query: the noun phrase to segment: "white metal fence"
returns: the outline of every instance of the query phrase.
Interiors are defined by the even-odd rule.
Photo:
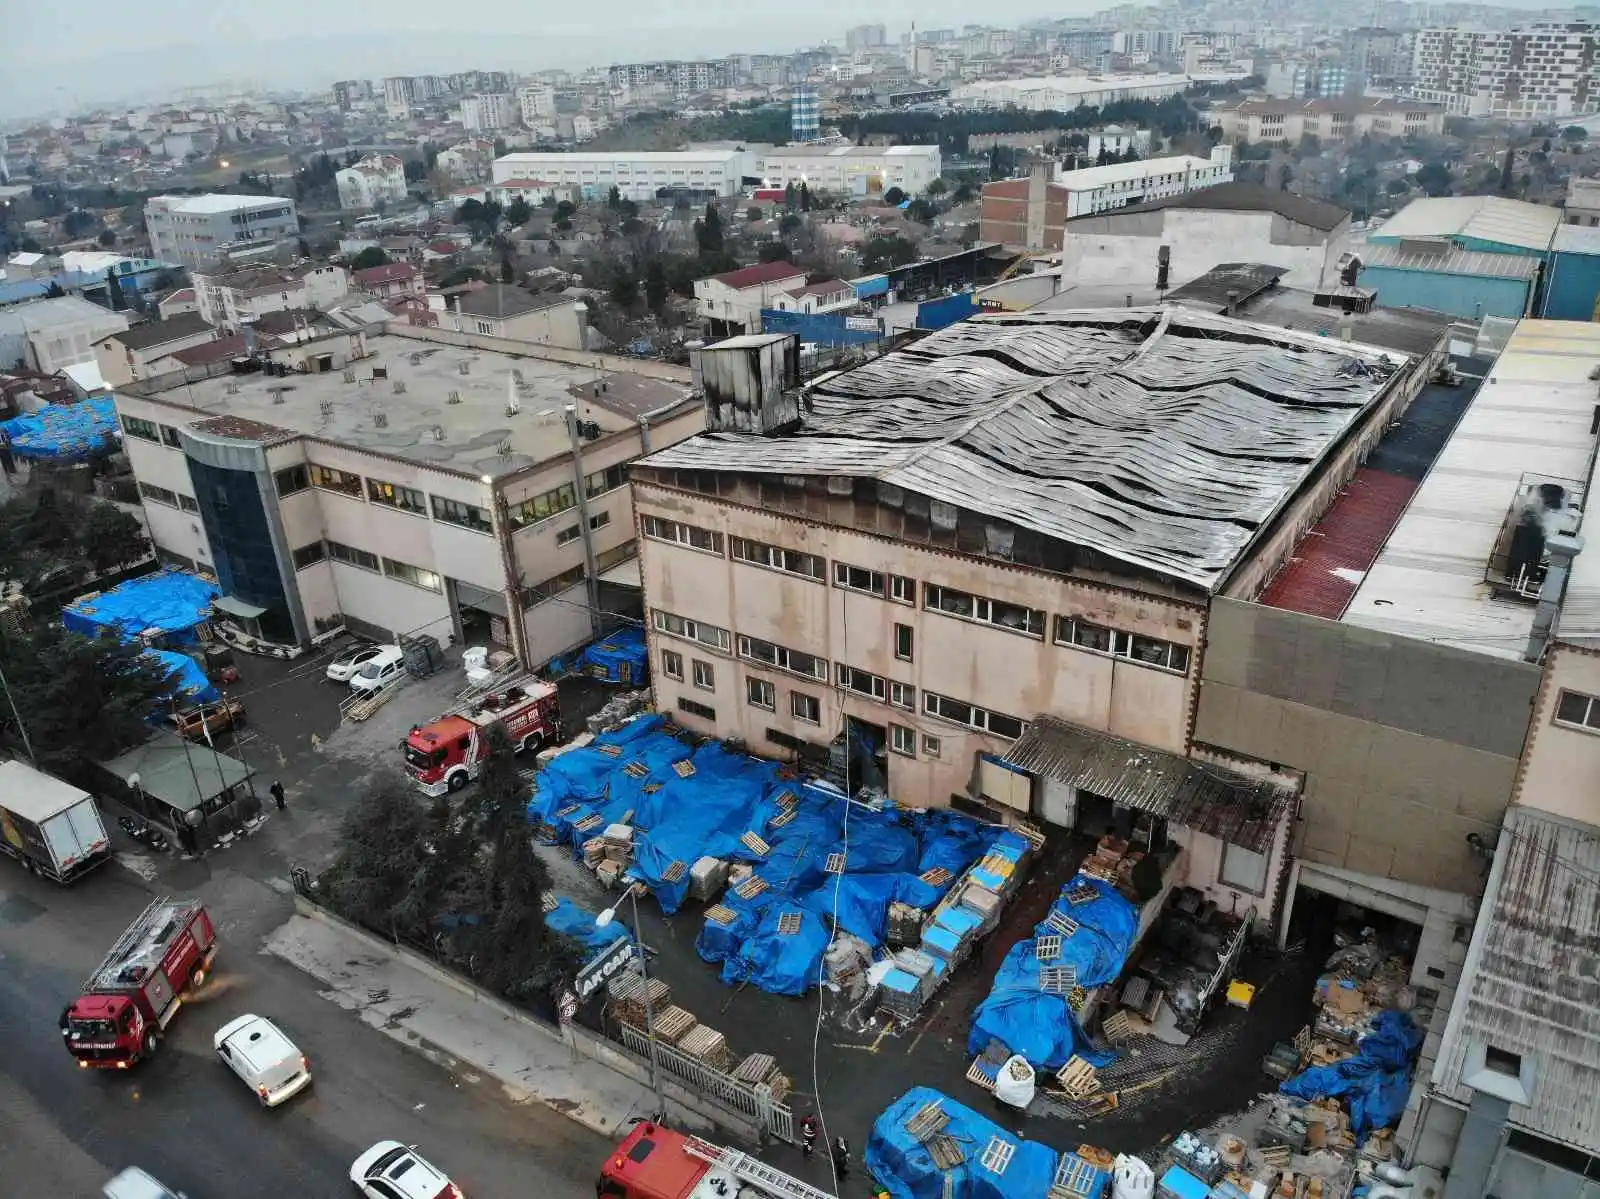
[[[790,1107],[773,1099],[770,1088],[764,1084],[747,1084],[684,1054],[671,1046],[657,1040],[655,1048],[660,1067],[682,1083],[766,1128],[775,1137],[789,1144],[795,1144],[794,1116]],[[651,1053],[650,1040],[644,1031],[626,1023],[620,1023],[621,1040],[629,1050],[648,1061]]]

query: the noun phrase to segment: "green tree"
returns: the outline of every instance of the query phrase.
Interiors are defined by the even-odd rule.
[[[752,205],[747,208],[746,215],[747,222],[758,222],[764,219],[764,214],[762,209],[756,205]]]
[[[651,312],[660,318],[665,310],[669,293],[669,285],[664,267],[659,257],[652,257],[646,264],[644,283],[646,302]]]
[[[516,271],[509,257],[501,259],[499,277],[502,284],[510,285],[516,283]]]
[[[533,213],[533,209],[522,196],[518,196],[505,208],[505,218],[510,225],[520,228],[530,220]]]
[[[402,784],[385,782],[368,789],[344,819],[334,861],[319,879],[319,888],[331,906],[350,919],[397,937],[402,930],[400,917],[405,915],[413,930],[433,913],[419,912],[416,893],[419,881],[428,878],[429,819]]]
[[[803,179],[799,186],[798,195],[799,205],[801,212],[810,212],[812,205],[812,197],[807,182]]]
[[[804,221],[802,217],[793,213],[786,213],[781,219],[779,224],[780,232],[786,235],[794,232],[803,227]]]
[[[862,248],[862,270],[868,274],[877,273],[907,264],[914,260],[916,252],[913,243],[897,237],[875,237]]]
[[[937,215],[934,206],[927,200],[919,198],[912,201],[905,211],[907,218],[925,224],[931,224]]]
[[[121,566],[142,558],[149,552],[150,543],[139,520],[124,510],[109,502],[98,502],[91,507],[83,520],[78,540],[82,552],[96,574],[105,574]]]
[[[624,309],[632,309],[639,302],[639,278],[627,267],[618,267],[612,277],[609,292],[612,301]]]
[[[421,160],[406,160],[403,165],[403,172],[405,180],[408,184],[414,184],[422,182],[427,176],[429,167]]]
[[[785,184],[784,193],[784,202],[786,209],[792,212],[796,209],[798,202],[798,192],[795,184],[792,180]]]
[[[962,180],[952,192],[952,202],[958,204],[964,204],[970,201],[975,193],[973,185],[970,181]]]
[[[1415,177],[1416,182],[1431,198],[1450,194],[1453,182],[1450,172],[1441,162],[1431,161],[1420,167]]]
[[[1561,140],[1570,147],[1574,146],[1587,140],[1587,131],[1580,125],[1569,125],[1561,130]]]
[[[639,205],[632,199],[623,199],[619,205],[618,210],[624,222],[639,218]]]
[[[718,254],[724,250],[724,237],[721,216],[716,204],[707,202],[703,217],[695,221],[693,228],[697,245],[702,254]]]
[[[944,194],[947,190],[947,186],[942,178],[936,176],[928,185],[925,190],[926,195],[930,197],[937,197]]]
[[[892,186],[883,193],[883,202],[888,205],[897,206],[904,202],[906,198],[905,192],[897,186]]]
[[[612,185],[609,190],[607,203],[609,208],[615,210],[619,208],[621,203],[621,196],[618,186]]]
[[[759,243],[757,247],[757,257],[759,262],[764,263],[783,261],[792,261],[791,251],[783,242],[773,239],[768,239]]]
[[[375,246],[369,246],[360,251],[351,261],[350,265],[352,270],[365,270],[389,264],[391,260],[388,254],[380,248]]]
[[[99,236],[98,241],[102,247],[109,248],[115,246],[117,239],[116,233],[110,227],[102,230]]]
[[[0,657],[16,711],[24,714],[27,742],[43,769],[69,771],[86,763],[112,758],[149,737],[148,719],[165,710],[175,689],[166,669],[137,642],[126,642],[116,635],[92,638],[68,631],[58,624],[47,624],[23,635],[7,634],[0,642]],[[24,752],[23,737],[7,704],[0,712],[0,739],[16,753]]]
[[[121,311],[126,309],[128,305],[122,290],[120,280],[113,269],[108,269],[106,274],[108,299],[109,305],[113,311]]]
[[[483,942],[487,952],[481,955],[484,983],[508,999],[547,1005],[553,991],[581,962],[575,946],[552,932],[546,923],[543,901],[552,888],[549,870],[534,849],[526,820],[519,807],[520,825],[494,846],[493,921]]]

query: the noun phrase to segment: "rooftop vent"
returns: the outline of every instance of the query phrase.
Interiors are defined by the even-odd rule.
[[[458,364],[458,373],[465,376],[470,374],[470,360],[461,360]]]
[[[440,443],[444,440],[444,427],[440,424],[433,424],[430,430],[433,442]]]
[[[403,380],[397,379],[393,381],[392,388],[393,393],[397,395],[406,394],[407,386]]]
[[[373,366],[371,376],[373,381],[388,378],[388,372],[386,367]]]
[[[1577,481],[1525,473],[1519,484],[1486,567],[1485,580],[1499,598],[1536,602],[1550,565],[1549,540],[1575,533],[1581,518],[1583,485]]]
[[[372,414],[373,423],[375,428],[388,428],[387,413],[379,409]]]
[[[319,408],[321,415],[325,418],[331,418],[334,412],[334,406],[331,399],[323,399],[319,401]]]
[[[501,456],[509,456],[512,449],[510,439],[502,439],[496,446],[496,452]]]
[[[343,381],[348,384],[355,383],[357,378],[355,370],[347,368],[343,372]]]
[[[238,395],[240,391],[238,383],[230,380],[225,386],[225,393],[228,395]]]
[[[285,388],[281,387],[275,386],[268,389],[272,397],[273,405],[281,405],[284,401],[283,396]]]
[[[461,391],[452,389],[448,394],[447,403],[451,405],[459,405],[462,401],[462,395]]]

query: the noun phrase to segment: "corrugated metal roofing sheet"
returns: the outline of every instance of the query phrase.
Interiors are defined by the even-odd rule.
[[[1427,197],[1414,200],[1382,226],[1375,236],[1382,239],[1437,237],[1467,237],[1540,251],[1547,250],[1561,219],[1561,210],[1552,207],[1494,196],[1471,196],[1467,197]]]
[[[1261,854],[1270,847],[1279,818],[1293,801],[1293,793],[1218,767],[1081,727],[1053,717],[1039,715],[1004,756],[1005,761],[1027,773],[1051,778],[1128,807],[1145,811]]]
[[[1600,227],[1594,227],[1563,224],[1557,230],[1551,246],[1552,250],[1559,252],[1600,255]]]
[[[871,479],[1050,536],[1204,589],[1213,590],[1331,446],[1386,389],[1396,360],[1380,352],[1177,307],[995,315],[968,320],[812,387],[813,411],[794,435],[707,434],[658,452],[647,461],[657,468],[783,475],[812,474]]]
[[[1439,254],[1400,245],[1369,244],[1357,250],[1365,268],[1384,268],[1414,270],[1437,273],[1532,280],[1540,268],[1540,259],[1518,255],[1460,250],[1452,245]]]
[[[1507,810],[1490,889],[1481,905],[1478,925],[1434,1072],[1434,1085],[1456,1102],[1469,1103],[1473,1094],[1460,1081],[1471,1045],[1488,1045],[1521,1056],[1536,1072],[1531,1105],[1511,1107],[1512,1124],[1593,1154],[1600,1151],[1600,968],[1600,830],[1518,805]]]

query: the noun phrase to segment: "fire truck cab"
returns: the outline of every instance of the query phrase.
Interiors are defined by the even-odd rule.
[[[531,678],[504,690],[481,696],[424,725],[413,727],[403,745],[407,772],[422,791],[430,797],[459,790],[478,775],[488,752],[488,729],[499,724],[518,753],[534,750],[560,738],[559,702],[555,686]]]
[[[745,1153],[711,1143],[650,1122],[641,1122],[620,1142],[607,1159],[596,1185],[597,1199],[733,1199],[742,1192],[779,1199],[835,1199],[830,1194],[786,1174]]]

